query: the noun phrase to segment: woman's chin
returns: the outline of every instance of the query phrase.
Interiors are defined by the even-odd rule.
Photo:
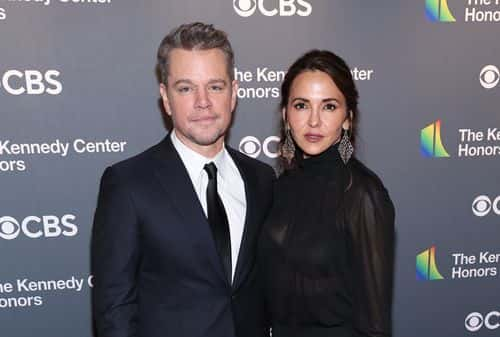
[[[327,145],[314,144],[314,146],[309,145],[305,146],[300,146],[301,149],[304,154],[305,157],[309,157],[318,155],[322,153],[330,147]]]

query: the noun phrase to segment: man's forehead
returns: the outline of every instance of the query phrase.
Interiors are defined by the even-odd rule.
[[[193,49],[191,50],[179,48],[175,48],[170,51],[169,59],[170,57],[170,65],[174,62],[178,63],[183,61],[186,63],[192,63],[205,61],[206,62],[223,62],[225,65],[225,61],[226,61],[224,52],[220,48],[206,49],[201,50],[199,49]]]
[[[202,80],[202,81],[207,83],[208,84],[212,84],[227,85],[228,83],[227,79],[221,78],[207,78]],[[189,78],[178,78],[180,79],[175,79],[172,83],[174,86],[182,84],[196,84],[197,81]]]
[[[188,50],[178,48],[171,50],[169,66],[169,80],[172,81],[172,80],[176,81],[180,79],[205,80],[205,81],[217,79],[228,80],[226,61],[224,53],[219,49],[195,50]]]

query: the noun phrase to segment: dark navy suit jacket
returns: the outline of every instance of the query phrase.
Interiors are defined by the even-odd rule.
[[[210,228],[186,170],[168,135],[161,143],[134,157],[107,168],[103,174],[94,222],[92,242],[92,272],[94,276],[93,301],[93,315],[99,337],[268,337],[267,320],[263,307],[263,299],[256,264],[256,245],[261,226],[272,202],[272,186],[275,175],[270,167],[229,148],[229,153],[239,169],[245,184],[247,207],[244,231],[233,284],[228,282],[220,259],[217,254]]]

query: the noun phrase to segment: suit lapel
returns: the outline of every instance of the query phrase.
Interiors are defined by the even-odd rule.
[[[221,278],[227,282],[225,274],[212,237],[211,231],[203,210],[186,169],[180,157],[174,147],[168,135],[158,146],[158,150],[153,155],[156,160],[155,174],[161,185],[168,196],[171,203],[179,213],[194,242],[202,246],[202,251],[209,256],[209,259]]]
[[[233,291],[236,291],[241,285],[249,271],[249,267],[252,261],[254,253],[252,247],[258,230],[258,226],[255,222],[257,207],[257,199],[258,195],[257,190],[257,177],[254,171],[249,168],[238,156],[233,149],[228,148],[228,151],[238,168],[244,182],[246,199],[246,213],[243,234],[238,257],[233,284]]]

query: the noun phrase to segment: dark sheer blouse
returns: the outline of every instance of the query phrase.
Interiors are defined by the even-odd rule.
[[[320,336],[312,331],[318,327],[324,330],[342,328],[346,336],[391,336],[391,310],[394,233],[394,209],[387,192],[377,176],[354,158],[345,166],[338,155],[337,147],[333,146],[322,154],[301,161],[296,169],[288,171],[279,178],[275,190],[275,204],[265,225],[260,250],[260,261],[263,271],[268,306],[274,325],[299,329],[305,333],[295,335],[307,337]]]

